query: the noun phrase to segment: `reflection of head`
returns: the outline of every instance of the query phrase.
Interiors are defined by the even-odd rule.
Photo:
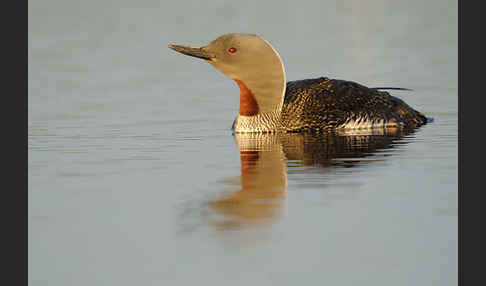
[[[259,225],[279,218],[282,214],[282,203],[285,199],[285,191],[287,186],[286,167],[286,161],[280,144],[276,135],[237,134],[235,137],[240,150],[241,174],[241,189],[231,193],[210,203],[213,209],[224,216],[221,221],[213,221],[213,224],[224,229],[244,226]]]

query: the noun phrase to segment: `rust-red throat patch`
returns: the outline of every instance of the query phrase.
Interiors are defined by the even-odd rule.
[[[252,92],[251,91],[242,81],[235,79],[235,81],[238,85],[240,89],[240,99],[239,114],[245,116],[254,116],[258,114],[259,112],[259,107],[257,102]]]

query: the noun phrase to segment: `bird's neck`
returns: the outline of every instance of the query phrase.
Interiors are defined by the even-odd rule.
[[[274,66],[273,69],[265,69],[261,71],[257,71],[253,74],[243,79],[234,79],[240,89],[240,101],[239,112],[235,126],[235,132],[273,132],[278,129],[280,121],[280,116],[283,104],[286,86],[285,72],[280,61],[280,65]]]
[[[275,132],[279,129],[280,123],[280,116],[282,108],[285,91],[285,82],[281,82],[277,85],[272,85],[272,82],[262,85],[255,84],[253,89],[249,88],[246,83],[240,80],[235,80],[240,89],[240,103],[238,116],[235,122],[234,131],[238,133],[255,132]],[[273,84],[277,84],[276,80]]]

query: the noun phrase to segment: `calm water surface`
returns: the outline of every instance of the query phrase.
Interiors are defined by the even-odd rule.
[[[248,1],[244,2],[214,1],[74,1],[46,0],[29,2],[29,107],[28,128],[29,165],[29,281],[31,285],[376,285],[457,285],[457,113],[457,1]],[[272,43],[284,60],[288,81],[323,76],[355,81],[370,86],[395,86],[411,88],[413,92],[396,91],[392,93],[436,121],[413,131],[362,132],[353,134],[232,136],[230,127],[238,109],[239,93],[236,84],[204,62],[180,55],[166,48],[166,44],[202,45],[227,32],[259,33]]]

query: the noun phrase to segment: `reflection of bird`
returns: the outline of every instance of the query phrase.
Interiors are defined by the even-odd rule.
[[[210,203],[211,208],[219,215],[210,220],[211,224],[221,229],[241,228],[269,223],[282,217],[284,204],[286,200],[287,178],[287,161],[293,161],[291,175],[294,171],[301,172],[306,170],[297,170],[303,166],[314,166],[318,168],[337,167],[353,167],[367,157],[372,156],[379,151],[389,149],[404,136],[411,134],[412,130],[391,129],[379,134],[341,135],[334,132],[323,134],[296,133],[260,134],[252,133],[234,134],[240,151],[241,175],[238,180],[225,180],[225,184],[240,185],[239,189],[221,194]],[[347,160],[342,162],[333,159],[344,158]],[[365,160],[370,163],[375,160]]]
[[[427,118],[404,102],[381,89],[401,89],[399,88],[369,88],[354,82],[330,79],[324,77],[313,79],[294,81],[286,83],[284,67],[279,55],[268,42],[258,35],[246,34],[227,34],[220,37],[203,47],[191,47],[175,45],[169,45],[170,48],[184,54],[204,59],[216,68],[237,82],[240,89],[240,100],[239,113],[233,124],[235,133],[254,132],[271,132],[284,131],[291,132],[314,131],[337,129],[362,129],[392,127],[404,127],[413,128],[426,124]]]

